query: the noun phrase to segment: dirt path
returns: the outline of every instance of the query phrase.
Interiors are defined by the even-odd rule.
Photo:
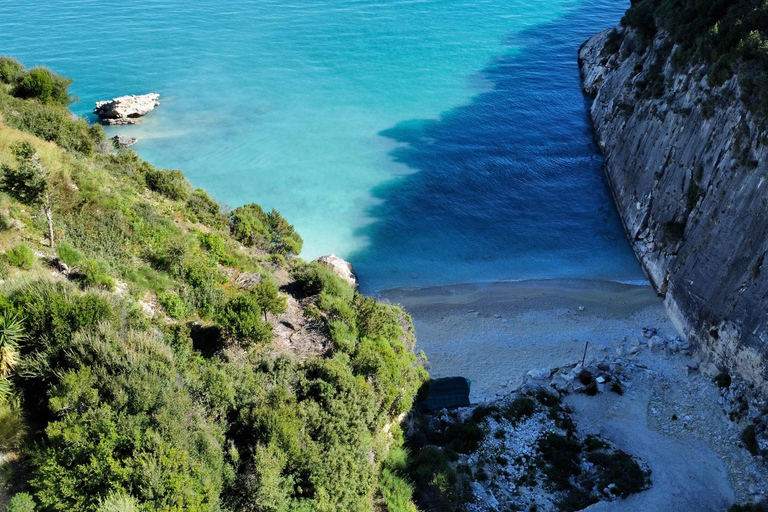
[[[574,417],[580,431],[597,433],[614,443],[619,449],[643,459],[652,468],[652,486],[649,490],[615,502],[601,502],[584,510],[591,512],[634,512],[643,511],[666,512],[724,512],[734,501],[735,497],[725,466],[716,453],[699,440],[691,439],[682,442],[654,431],[648,427],[647,412],[652,393],[648,390],[623,397],[611,393],[596,397],[581,395],[570,395],[565,401],[575,407]]]

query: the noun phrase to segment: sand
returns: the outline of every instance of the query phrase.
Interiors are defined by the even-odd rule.
[[[586,342],[590,343],[588,357],[601,347],[606,348],[616,341],[629,337],[642,338],[642,327],[657,328],[660,336],[675,337],[677,333],[666,315],[661,300],[649,285],[641,286],[602,281],[576,280],[559,280],[461,285],[422,289],[396,289],[383,292],[381,298],[402,305],[413,317],[418,339],[416,350],[424,350],[430,363],[429,370],[432,377],[463,376],[471,380],[471,400],[478,403],[505,394],[505,389],[516,384],[524,373],[535,368],[547,368],[582,360]]]

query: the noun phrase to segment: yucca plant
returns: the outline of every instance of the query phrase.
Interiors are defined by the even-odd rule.
[[[25,338],[23,324],[21,319],[16,314],[0,313],[0,377],[4,377],[8,375],[18,363],[19,353],[19,343]]]
[[[0,376],[0,405],[5,404],[8,400],[12,393],[11,383],[4,378]]]

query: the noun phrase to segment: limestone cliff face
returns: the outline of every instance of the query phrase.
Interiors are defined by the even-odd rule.
[[[636,33],[616,28],[621,37],[609,29],[588,40],[579,51],[584,91],[595,96],[591,112],[596,138],[606,158],[606,173],[627,232],[636,253],[657,291],[664,296],[667,310],[680,331],[697,345],[703,362],[735,373],[768,393],[768,241],[768,132],[756,128],[763,125],[742,104],[736,77],[717,88],[708,87],[704,69],[696,68],[675,71],[670,59],[658,57],[671,54],[665,34],[660,33],[651,45],[642,45]]]

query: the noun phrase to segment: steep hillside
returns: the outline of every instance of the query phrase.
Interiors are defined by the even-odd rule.
[[[411,319],[400,309],[362,296],[325,266],[300,260],[301,238],[277,211],[264,212],[255,203],[224,212],[202,189],[193,190],[181,172],[154,168],[131,151],[115,149],[101,128],[76,119],[66,110],[68,81],[44,69],[26,70],[12,59],[0,58],[0,337],[0,461],[4,463],[0,486],[0,510],[11,494],[8,511],[146,511],[413,510],[410,487],[387,460],[402,458],[402,434],[396,419],[409,410],[426,373],[417,363]]]
[[[634,249],[680,330],[700,347],[699,355],[712,371],[729,372],[768,393],[768,275],[764,262],[768,246],[768,145],[765,116],[768,111],[768,33],[768,8],[763,1],[636,0],[619,26],[592,37],[580,50],[584,91],[596,96],[591,111],[596,138],[606,157],[606,171],[621,216]]]

